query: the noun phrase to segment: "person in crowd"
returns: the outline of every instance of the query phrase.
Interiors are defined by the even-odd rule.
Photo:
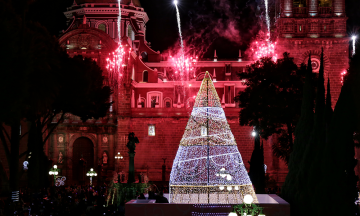
[[[163,192],[161,190],[160,193],[158,195],[156,199],[156,202],[154,203],[169,203],[168,199],[167,198],[163,196]]]
[[[146,198],[143,193],[140,193],[139,197],[137,198],[140,199],[146,199]]]

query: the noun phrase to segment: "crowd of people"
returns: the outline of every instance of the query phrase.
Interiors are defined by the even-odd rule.
[[[70,186],[68,187],[56,187],[44,188],[34,193],[31,192],[26,188],[20,190],[20,198],[19,202],[14,202],[10,199],[0,201],[0,215],[39,216],[46,215],[48,216],[65,215],[69,216],[74,215],[78,216],[93,215],[124,215],[124,205],[115,206],[111,204],[107,205],[107,194],[106,186],[98,186],[94,187],[88,186]]]
[[[43,188],[37,192],[33,192],[27,188],[22,188],[20,191],[20,198],[19,202],[12,202],[11,198],[3,200],[0,199],[0,216],[6,215],[33,216],[56,216],[65,215],[70,216],[74,215],[78,216],[107,215],[125,215],[125,209],[124,202],[119,204],[112,204],[111,202],[107,202],[108,191],[107,185],[105,185],[92,187],[90,186],[68,186]],[[168,199],[164,196],[162,191],[159,191],[155,185],[151,185],[146,198],[143,193],[138,194],[137,199],[154,199],[156,203],[168,203]]]

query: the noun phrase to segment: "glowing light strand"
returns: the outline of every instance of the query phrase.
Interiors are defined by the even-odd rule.
[[[118,40],[121,41],[121,0],[119,0],[118,4],[118,8],[119,12],[117,24],[118,32]]]
[[[356,39],[357,37],[356,36],[352,36],[352,55],[353,57],[356,53]]]
[[[184,47],[182,35],[181,26],[180,14],[178,9],[177,2],[176,0],[174,3],[175,4],[177,19],[178,28],[179,32],[180,42],[182,54],[184,54]]]
[[[269,13],[268,4],[268,0],[264,0],[265,4],[266,16],[266,22],[267,28],[269,35],[270,38],[270,20]]]
[[[245,194],[250,194],[257,201],[255,193],[243,162],[234,137],[232,133],[214,86],[211,80],[207,71],[195,101],[194,107],[190,117],[176,155],[170,176],[170,202],[175,203],[237,203],[242,202]],[[206,126],[206,133],[202,131]],[[222,175],[225,171],[227,175]]]

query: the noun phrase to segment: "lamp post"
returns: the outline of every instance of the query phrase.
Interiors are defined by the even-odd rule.
[[[118,172],[119,170],[119,169],[120,165],[119,167],[120,160],[123,160],[123,157],[119,151],[116,156],[115,157],[115,158],[117,162]]]
[[[54,185],[55,187],[56,179],[57,174],[58,176],[59,170],[58,168],[57,170],[57,165],[54,165],[53,168],[50,169],[49,174],[49,175],[53,175],[54,177]]]
[[[92,178],[93,176],[97,176],[97,174],[93,169],[92,167],[90,170],[91,171],[88,171],[86,175],[90,177],[90,186],[92,186]]]
[[[356,53],[356,47],[355,47],[357,36],[353,35],[355,36],[352,36],[352,46],[353,46],[352,50],[353,48],[352,52],[352,56],[354,56]]]

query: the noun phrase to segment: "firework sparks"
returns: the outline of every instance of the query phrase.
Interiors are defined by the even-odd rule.
[[[122,44],[121,37],[121,0],[119,0],[118,7],[119,13],[117,22],[118,36],[118,45],[117,49],[113,52],[109,53],[109,57],[106,59],[107,63],[106,67],[109,73],[109,79],[110,85],[114,87],[118,84],[122,78],[123,74],[123,67],[126,66],[125,61],[125,52],[126,52]],[[129,52],[131,52],[131,48],[130,47]]]
[[[173,67],[175,71],[175,75],[174,79],[176,80],[183,81],[188,81],[191,76],[195,76],[195,65],[197,61],[197,56],[196,58],[190,57],[185,56],[185,55],[180,54],[176,56],[178,57],[171,56],[171,61],[173,65]]]
[[[268,33],[265,35],[261,30],[256,40],[255,41],[251,43],[250,47],[253,58],[253,60],[257,60],[264,57],[272,57],[273,61],[276,61],[278,58],[277,54],[275,52],[276,44],[278,43],[274,42],[275,43],[270,42],[270,34]]]

